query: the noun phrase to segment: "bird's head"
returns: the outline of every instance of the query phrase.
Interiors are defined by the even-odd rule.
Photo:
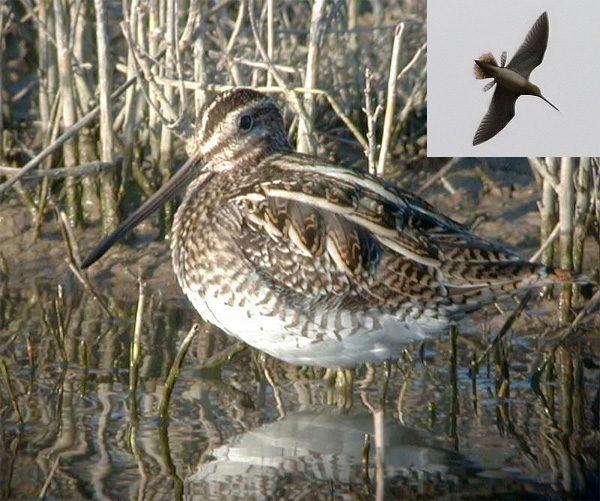
[[[284,121],[280,109],[272,97],[249,88],[237,88],[222,93],[204,105],[199,114],[194,134],[189,140],[187,146],[188,155],[196,154],[202,157],[208,169],[224,170],[231,165],[233,159],[241,159],[258,149],[267,153],[291,150],[285,131]]]

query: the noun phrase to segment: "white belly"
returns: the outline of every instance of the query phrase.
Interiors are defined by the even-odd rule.
[[[246,298],[240,302],[239,298],[217,296],[205,291],[203,298],[198,290],[186,289],[185,293],[203,319],[215,325],[227,333],[272,356],[295,365],[313,365],[325,367],[350,367],[360,363],[377,362],[398,357],[400,350],[407,343],[428,338],[431,334],[445,329],[448,324],[444,321],[401,321],[395,316],[372,311],[342,314],[336,311],[319,313],[311,315],[304,312],[287,312],[286,316],[271,314],[276,308],[274,301],[258,295],[254,298]]]

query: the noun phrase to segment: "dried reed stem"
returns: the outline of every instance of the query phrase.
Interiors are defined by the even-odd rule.
[[[365,87],[364,91],[365,99],[365,106],[363,109],[367,118],[367,138],[368,144],[364,149],[365,155],[368,161],[368,172],[374,174],[376,173],[377,165],[377,152],[376,129],[376,125],[378,117],[382,110],[382,106],[378,104],[374,111],[372,108],[372,92],[371,87],[372,79],[372,75],[368,67],[365,71]]]
[[[199,36],[197,30],[202,21],[202,14],[201,10],[205,2],[198,0],[190,0],[187,12],[187,21],[178,42],[180,51],[185,51],[190,45],[195,37]]]
[[[574,181],[575,169],[575,162],[573,158],[567,157],[561,158],[560,173],[560,189],[558,194],[559,204],[560,238],[560,267],[567,270],[573,270],[573,241],[575,197]],[[562,285],[559,304],[560,318],[562,322],[569,322],[571,317],[572,287],[569,285]]]
[[[550,247],[551,247],[556,239],[560,233],[560,223],[557,223],[540,247],[529,259],[532,263],[533,262],[537,261],[542,254]]]
[[[575,214],[575,224],[573,240],[573,265],[575,273],[581,273],[583,268],[584,246],[587,229],[591,215],[590,211],[591,199],[590,193],[591,173],[591,160],[588,156],[580,159],[576,189]],[[576,301],[579,295],[579,285],[574,285],[573,291],[575,296]]]
[[[269,65],[263,62],[250,60],[242,57],[230,56],[229,60],[237,63],[242,66],[264,70],[268,72]],[[301,73],[300,69],[290,66],[284,65],[280,63],[277,64],[273,63],[273,67],[280,73],[286,73],[294,75],[297,75]],[[209,50],[206,55],[211,59],[220,60],[226,59],[223,55],[215,51]],[[272,85],[268,85],[265,87],[273,87]]]
[[[430,177],[414,192],[418,195],[422,194],[423,192],[436,182],[444,177],[461,159],[461,157],[455,157],[450,160],[440,169],[434,174]]]
[[[96,45],[94,25],[94,7],[93,2],[81,2],[80,5],[74,5],[71,9],[71,22],[73,35],[72,42],[72,58],[75,68],[73,76],[75,86],[74,93],[77,103],[79,113],[86,114],[97,100],[97,79],[96,66],[88,63],[96,59],[94,49]],[[84,220],[97,220],[102,218],[102,200],[98,190],[98,183],[89,177],[77,181],[81,188],[81,202]],[[88,163],[98,160],[96,132],[90,127],[84,130],[78,137],[78,162],[83,163]]]
[[[178,41],[176,35],[176,4],[175,0],[166,0],[166,25],[165,40],[167,48],[166,55],[166,63],[165,76],[173,78],[175,73],[175,53]],[[161,125],[159,157],[159,161],[158,165],[163,185],[167,182],[171,175],[171,169],[174,163],[173,155],[174,139],[170,128],[163,121]],[[171,225],[174,214],[174,208],[172,203],[167,203],[163,205],[164,221],[161,221],[161,235],[166,233]],[[164,100],[161,98],[161,112],[166,115],[171,108],[174,98],[174,87],[167,86],[163,88]],[[154,88],[153,84],[150,85]]]
[[[47,169],[31,170],[23,179],[27,181],[39,179],[43,178],[58,179],[69,177],[75,177],[88,176],[96,174],[104,169],[112,169],[121,165],[121,157],[118,157],[115,162],[111,164],[99,161],[92,162],[87,164],[83,164],[73,168],[61,168]],[[22,169],[17,167],[0,166],[0,175],[17,175]]]
[[[401,22],[396,28],[393,45],[389,72],[387,92],[387,98],[384,117],[383,132],[376,171],[377,175],[383,177],[387,152],[389,147],[396,105],[396,98],[397,78],[399,70],[399,62],[401,47],[402,36],[405,28],[405,23]]]
[[[237,38],[242,28],[246,10],[246,0],[241,0],[238,8],[238,12],[234,26],[234,27],[228,41],[227,45],[224,50],[224,54],[228,64],[230,72],[236,86],[242,85],[242,77],[237,64],[230,56],[234,49]]]
[[[108,163],[114,163],[114,140],[112,126],[112,109],[110,95],[112,84],[112,74],[107,25],[106,5],[105,0],[94,0],[96,15],[96,29],[98,64],[98,75],[100,118],[100,137],[101,161]],[[108,234],[115,230],[119,222],[114,175],[110,170],[103,170],[101,177],[102,185],[101,189],[102,225],[104,234]]]
[[[274,0],[267,0],[267,54],[270,60],[273,61],[274,35]],[[273,86],[273,76],[269,71],[267,74],[267,86]]]
[[[530,167],[534,170],[546,181],[553,187],[556,192],[558,192],[559,188],[560,181],[557,177],[556,171],[552,172],[550,168],[552,161],[548,161],[544,165],[537,157],[529,157],[528,159]]]
[[[54,8],[58,66],[59,66],[59,77],[62,107],[63,128],[68,130],[77,123],[75,97],[73,93],[74,85],[71,58],[71,50],[69,36],[69,24],[64,0],[53,0]],[[75,182],[74,178],[68,178],[66,182],[67,204],[67,211],[70,223],[74,227],[78,226],[81,220],[81,208],[79,204]],[[64,160],[66,168],[75,167],[78,163],[78,153],[77,138],[74,136],[65,142],[63,149]]]
[[[317,87],[318,66],[319,52],[319,38],[325,12],[326,0],[315,0],[312,7],[310,30],[308,44],[308,49],[305,80],[304,81],[304,87],[309,88],[313,88]],[[303,100],[308,120],[301,120],[299,123],[296,150],[302,153],[314,153],[314,149],[309,140],[309,136],[312,132],[314,128],[314,96],[306,93]]]
[[[557,205],[556,193],[551,181],[547,177],[542,177],[542,197],[540,207],[541,223],[540,227],[541,233],[541,242],[547,241],[556,224],[557,216],[556,211]],[[558,162],[556,158],[548,157],[546,160],[546,170],[549,174],[551,179],[555,179],[558,171]],[[552,266],[554,257],[554,246],[550,244],[542,254],[541,262],[548,266]],[[544,294],[549,295],[553,286],[546,286]]]
[[[194,91],[195,116],[199,117],[202,106],[206,103],[206,92],[205,88],[207,79],[205,60],[205,55],[204,36],[206,28],[205,24],[204,7],[204,2],[200,2],[198,6],[198,35],[194,40],[193,46],[194,64],[194,79],[200,85]]]
[[[354,57],[356,58],[356,52],[359,46],[357,34],[355,30],[358,24],[359,10],[359,0],[348,0],[347,3],[348,12],[347,17],[347,22],[349,38],[349,48]]]
[[[147,75],[144,81],[138,74],[140,82],[140,88],[149,107],[148,112],[149,143],[152,161],[153,160],[157,166],[159,159],[159,138],[158,134],[159,112],[157,107],[150,97],[152,93],[150,87],[149,80],[159,73],[159,67],[152,67],[150,70],[153,76]],[[142,48],[146,50],[150,57],[156,58],[159,48],[159,37],[153,35],[161,30],[159,18],[159,2],[155,0],[147,4],[147,25],[145,28],[148,34],[147,38],[140,39],[146,43]],[[125,35],[129,45],[128,49],[134,57],[136,72],[140,73],[139,69],[140,63],[137,59],[136,49],[135,45],[125,31]]]
[[[4,101],[4,86],[5,66],[4,59],[5,43],[4,30],[5,32],[6,13],[7,7],[2,3],[0,3],[0,162],[6,161],[5,156],[6,152],[4,150],[4,110],[5,106]]]
[[[54,25],[52,11],[47,9],[47,1],[40,1],[38,5],[38,21],[37,25],[38,47],[38,67],[39,89],[38,95],[39,111],[44,140],[43,144],[47,145],[55,139],[58,132],[58,122],[57,115],[59,100],[56,94],[56,84],[57,78],[55,53],[50,49],[54,46],[48,31],[54,32]],[[44,178],[37,192],[39,212],[32,229],[32,240],[36,239],[39,233],[45,209],[49,185],[49,181]],[[51,159],[47,159],[43,168],[48,170],[51,166]]]
[[[138,92],[135,92],[132,86],[127,91],[125,97],[125,104],[123,110],[125,114],[123,126],[122,140],[123,144],[123,169],[121,175],[121,185],[119,189],[119,194],[122,195],[125,190],[129,175],[133,169],[134,157],[134,148],[138,129],[136,125],[142,118],[143,104]],[[140,34],[138,24],[143,25],[139,18],[139,0],[132,0],[130,7],[129,12],[124,8],[124,16],[125,22],[128,26],[128,31],[134,39],[134,43],[139,43],[139,36]],[[126,79],[135,78],[136,71],[133,51],[129,48],[127,52],[127,56]]]

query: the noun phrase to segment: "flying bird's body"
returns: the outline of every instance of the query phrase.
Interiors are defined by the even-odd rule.
[[[501,86],[507,90],[516,93],[522,93],[523,90],[535,87],[527,79],[516,72],[504,67],[496,66],[489,63],[483,63],[478,61],[480,67],[483,67],[488,77],[493,78],[498,82],[501,82]]]
[[[532,27],[523,43],[511,61],[505,67],[506,57],[506,51],[502,55],[500,66],[491,53],[485,54],[475,61],[475,74],[478,79],[494,78],[492,82],[486,85],[484,92],[490,89],[495,85],[497,86],[488,111],[481,123],[474,137],[473,145],[480,144],[492,138],[505,127],[515,115],[515,102],[522,95],[531,95],[539,97],[558,110],[555,106],[544,97],[538,87],[529,81],[530,72],[542,62],[548,42],[549,28],[547,13],[543,13]]]

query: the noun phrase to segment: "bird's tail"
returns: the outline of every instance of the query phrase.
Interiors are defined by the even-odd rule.
[[[557,284],[579,284],[583,285],[591,282],[590,278],[586,275],[578,274],[574,272],[558,268],[553,268],[548,274],[548,279],[552,281],[552,283]]]
[[[475,63],[474,68],[475,76],[477,79],[481,79],[490,78],[490,77],[481,66],[476,63],[481,62],[490,64],[495,66],[499,66],[495,58],[491,52],[487,53],[482,55]]]
[[[448,293],[453,299],[452,306],[447,309],[458,311],[467,312],[499,299],[510,297],[521,291],[555,284],[564,285],[576,283],[585,284],[590,282],[589,277],[565,270],[523,261],[514,261],[510,262],[485,263],[470,263],[464,276],[452,276],[452,284],[447,286]],[[461,274],[461,268],[456,266],[448,272]]]

